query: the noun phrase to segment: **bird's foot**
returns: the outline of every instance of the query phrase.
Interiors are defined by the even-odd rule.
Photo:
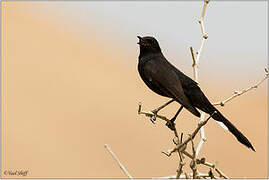
[[[174,131],[175,129],[175,122],[174,124],[175,119],[173,117],[171,120],[166,123],[166,125],[170,130]]]
[[[155,109],[155,110],[150,111],[154,114],[150,117],[150,120],[154,125],[157,117],[158,110]]]
[[[150,121],[154,124],[155,124],[156,118],[156,116],[152,116],[151,118],[150,116]]]

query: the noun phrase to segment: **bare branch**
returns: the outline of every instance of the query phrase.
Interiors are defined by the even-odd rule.
[[[133,178],[129,173],[127,170],[119,160],[117,157],[106,143],[104,146],[107,150],[112,156],[114,159],[118,164],[122,170],[128,177],[129,179],[133,179]]]
[[[182,153],[191,159],[193,159],[193,156],[185,150],[186,151],[182,151]]]
[[[139,115],[143,114],[148,117],[153,118],[155,119],[153,120],[151,118],[152,123],[153,122],[153,124],[156,119],[157,118],[161,119],[169,123],[170,123],[170,119],[166,118],[165,116],[159,115],[157,114],[155,110],[156,110],[156,109],[152,111],[142,111],[142,104],[140,101],[138,108],[138,113]],[[159,108],[161,107],[163,108],[175,100],[171,100],[169,101],[163,105],[158,108],[156,108],[160,110]]]
[[[217,168],[216,165],[205,161],[203,161],[199,162],[199,163],[209,167],[213,169],[218,173],[220,177],[222,177],[226,179],[230,178],[229,177],[225,175],[222,171]]]
[[[182,152],[178,151],[179,159],[180,157],[179,167],[178,168],[176,177],[177,179],[180,178],[180,177],[183,172],[183,170],[182,170],[184,165],[186,164],[183,162],[184,156],[183,157]],[[183,133],[181,133],[180,141],[179,144],[181,144],[183,139]]]
[[[198,84],[198,66],[201,55],[205,42],[205,41],[208,37],[209,36],[205,33],[204,20],[206,9],[209,2],[209,0],[204,0],[204,2],[202,14],[200,20],[198,21],[200,25],[202,33],[202,41],[199,49],[197,53],[195,54],[197,55],[195,59],[195,57],[194,52],[192,47],[190,47],[191,55],[192,55],[193,65],[194,79]],[[197,157],[203,144],[205,141],[206,140],[205,135],[204,127],[202,125],[200,135],[201,138],[199,143],[197,147],[196,154],[195,156]],[[204,120],[204,117],[205,113],[203,112],[201,113],[200,122]]]
[[[191,141],[191,139],[195,139],[194,138],[201,128],[201,127],[205,125],[208,121],[216,112],[216,111],[210,115],[205,121],[201,122],[199,122],[198,126],[194,131],[189,138],[186,139],[183,143],[179,144],[172,150],[167,150],[169,151],[163,154],[167,154],[165,155],[169,156],[176,151],[180,151],[181,152],[185,150],[185,148],[183,148],[187,143]]]
[[[186,179],[190,179],[189,175],[186,173],[185,172],[185,177]]]
[[[211,167],[208,173],[208,176],[212,179],[216,179],[213,173]]]
[[[254,85],[245,89],[244,89],[240,91],[234,91],[234,94],[226,99],[222,101],[215,103],[212,104],[214,105],[219,105],[223,106],[228,102],[237,97],[253,89],[258,88],[258,86],[268,78],[269,74],[267,69],[265,67],[265,74],[264,78]]]
[[[193,137],[192,139],[191,135],[189,135],[191,139],[192,148],[193,154],[193,158],[190,164],[190,166],[193,172],[193,179],[197,179],[198,172],[196,164],[196,152],[194,146]]]
[[[197,65],[195,57],[194,52],[192,47],[190,47],[191,54],[192,56],[193,64],[192,65],[193,67]],[[194,79],[196,79],[196,76],[194,76]]]
[[[204,0],[204,4],[202,14],[200,20],[198,21],[200,25],[202,33],[202,41],[199,49],[196,53],[196,59],[193,52],[193,48],[192,47],[190,48],[193,61],[193,64],[194,78],[195,81],[198,82],[198,66],[201,55],[204,45],[205,41],[208,37],[208,36],[205,32],[204,24],[203,21],[204,23],[204,18],[207,6],[209,2],[209,0]]]
[[[197,147],[195,157],[199,157],[198,156],[203,144],[206,140],[204,128],[201,128],[200,133],[200,141]],[[201,114],[200,122],[203,122],[205,117],[205,113],[203,111]]]

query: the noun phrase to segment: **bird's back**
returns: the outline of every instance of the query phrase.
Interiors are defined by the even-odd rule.
[[[197,83],[185,75],[181,72],[169,62],[166,59],[162,54],[157,54],[150,56],[145,56],[139,59],[138,69],[141,77],[148,87],[153,91],[158,94],[163,96],[172,98],[181,104],[187,109],[195,115],[200,117],[200,114],[185,94],[182,84],[189,86],[197,86]]]

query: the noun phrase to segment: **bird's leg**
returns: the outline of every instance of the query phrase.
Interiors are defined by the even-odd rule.
[[[153,124],[155,123],[157,114],[159,111],[171,103],[175,101],[173,99],[167,102],[161,106],[151,111],[151,112],[155,115],[150,118],[150,119]]]
[[[182,104],[172,119],[170,119],[170,121],[166,123],[166,126],[173,131],[175,130],[175,123],[174,123],[177,117],[183,108]]]

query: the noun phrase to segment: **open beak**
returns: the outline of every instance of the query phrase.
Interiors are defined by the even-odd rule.
[[[139,36],[136,37],[140,40],[139,41],[137,44],[141,45],[141,42],[143,38]]]
[[[150,46],[149,42],[143,38],[139,36],[137,36],[139,40],[140,41],[136,44],[139,44],[141,46]]]

